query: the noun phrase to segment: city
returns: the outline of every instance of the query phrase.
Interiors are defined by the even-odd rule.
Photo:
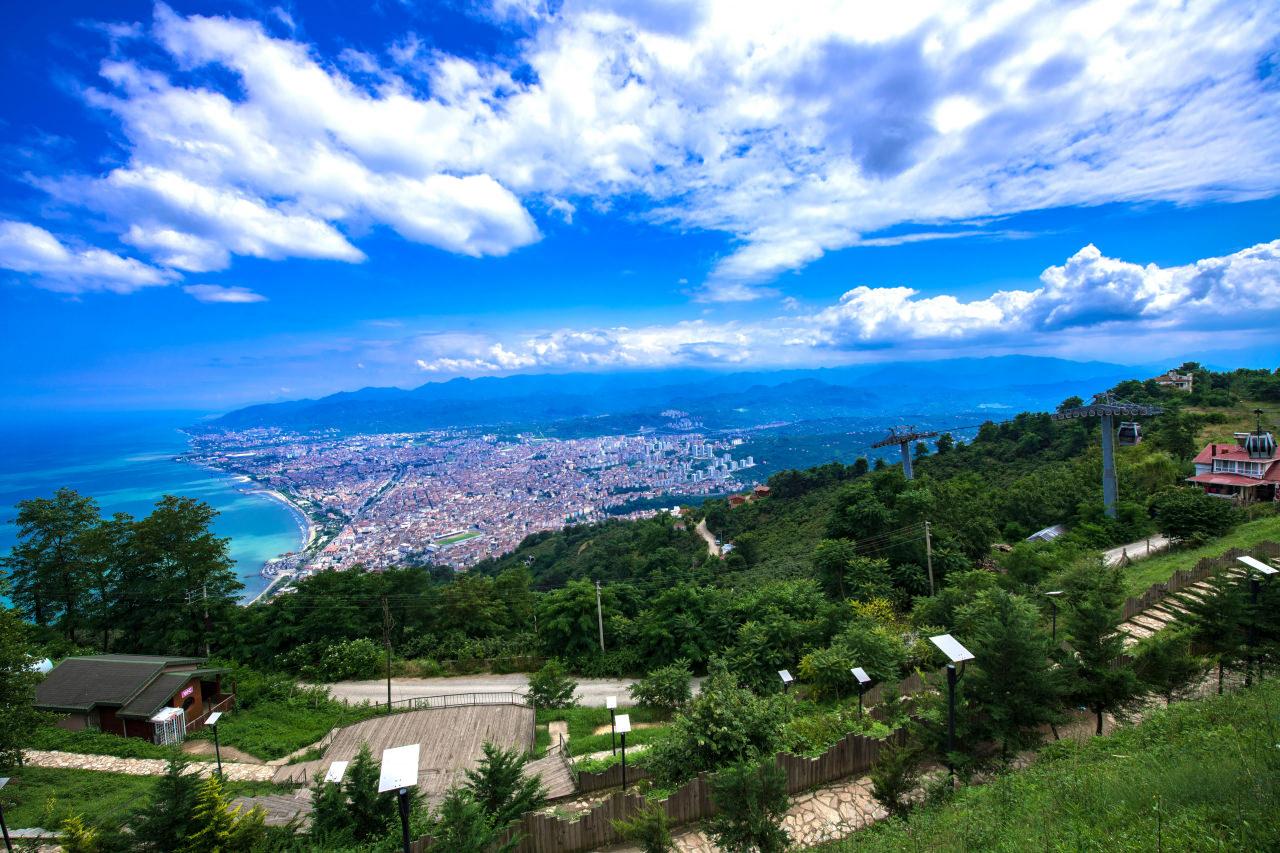
[[[526,434],[508,436],[455,430],[367,435],[301,434],[270,428],[194,436],[187,461],[244,477],[295,506],[307,519],[306,547],[267,565],[265,574],[346,569],[359,565],[372,569],[429,562],[461,569],[511,550],[529,534],[609,517],[635,518],[654,514],[665,496],[673,509],[680,498],[725,494],[753,484],[754,457],[733,452],[744,439],[691,432],[608,436],[562,440]],[[683,411],[663,412],[676,429],[697,426]]]

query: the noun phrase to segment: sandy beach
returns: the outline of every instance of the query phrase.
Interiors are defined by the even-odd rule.
[[[290,508],[298,520],[299,525],[303,532],[304,542],[299,550],[304,551],[311,547],[318,533],[316,526],[305,512],[280,491],[273,489],[259,487],[256,491],[270,496],[281,502]]]

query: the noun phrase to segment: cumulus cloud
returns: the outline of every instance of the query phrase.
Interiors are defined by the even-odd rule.
[[[424,336],[407,345],[411,351],[429,353],[416,360],[420,370],[444,374],[506,373],[534,369],[591,369],[751,363],[766,365],[822,364],[864,351],[893,348],[901,351],[1010,346],[1027,347],[1060,346],[1101,333],[1125,334],[1133,342],[1154,335],[1212,330],[1229,321],[1235,327],[1274,329],[1280,321],[1280,239],[1225,256],[1174,267],[1145,266],[1105,256],[1093,244],[1083,248],[1064,263],[1046,268],[1036,290],[998,291],[982,299],[964,301],[950,295],[923,296],[910,287],[854,287],[827,308],[751,322],[692,321],[635,328],[560,329],[499,338],[476,334]],[[793,302],[785,306],[795,313],[800,306]]]
[[[184,285],[183,291],[200,302],[211,303],[244,304],[255,303],[267,301],[266,297],[250,289],[240,286],[225,286],[209,284]]]
[[[1280,191],[1280,90],[1257,70],[1273,48],[1275,4],[1204,3],[1174,10],[1142,0],[1087,0],[1083,2],[854,4],[833,0],[793,6],[713,0],[701,3],[501,0],[489,14],[522,29],[513,55],[498,60],[450,55],[411,33],[393,34],[384,50],[330,57],[298,36],[276,38],[259,22],[231,17],[183,16],[159,4],[147,36],[119,41],[87,98],[118,120],[126,148],[123,165],[104,175],[44,183],[61,198],[90,206],[116,222],[123,239],[174,270],[224,269],[235,255],[362,261],[354,240],[372,227],[388,228],[408,240],[476,257],[507,254],[542,238],[530,207],[569,221],[584,203],[601,210],[621,199],[658,223],[725,233],[732,243],[702,284],[705,301],[758,300],[779,276],[840,248],[972,236],[974,220],[1057,206],[1160,200],[1182,203],[1264,197]]]
[[[99,248],[76,248],[66,245],[47,230],[27,223],[12,221],[0,221],[0,267],[30,275],[36,284],[47,289],[70,293],[101,291],[129,293],[145,287],[168,284],[177,277],[174,273],[148,265],[136,259],[124,257]]]

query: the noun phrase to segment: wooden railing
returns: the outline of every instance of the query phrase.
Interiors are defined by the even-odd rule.
[[[1233,548],[1216,557],[1201,558],[1192,569],[1176,571],[1168,580],[1155,583],[1140,595],[1128,598],[1124,603],[1121,621],[1125,621],[1158,603],[1165,597],[1200,582],[1229,568],[1238,566],[1238,557],[1247,555],[1263,558],[1280,558],[1280,543],[1265,541],[1244,549]]]

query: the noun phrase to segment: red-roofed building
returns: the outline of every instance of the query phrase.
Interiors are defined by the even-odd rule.
[[[1236,433],[1236,442],[1232,444],[1213,443],[1205,447],[1195,458],[1195,474],[1187,481],[1201,487],[1206,493],[1247,503],[1280,500],[1280,451],[1272,434],[1259,429],[1256,433]]]

